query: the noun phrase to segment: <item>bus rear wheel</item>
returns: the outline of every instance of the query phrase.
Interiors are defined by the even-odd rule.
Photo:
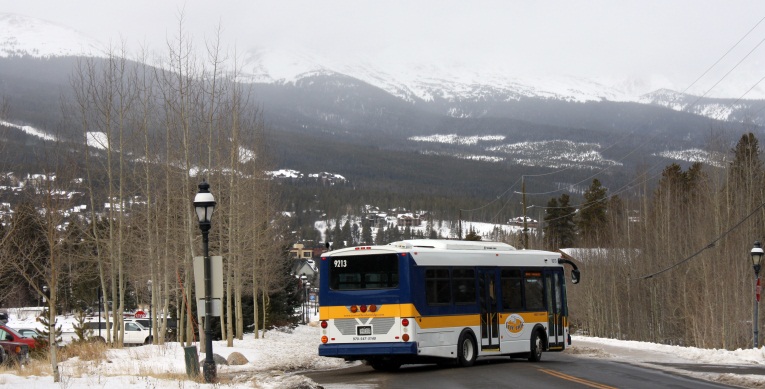
[[[538,362],[541,360],[543,348],[543,341],[538,331],[534,331],[531,340],[531,348],[528,356],[528,360],[532,362]]]
[[[458,345],[458,361],[459,365],[464,367],[468,367],[473,365],[476,359],[477,355],[477,348],[476,343],[472,335],[467,331],[463,331],[459,338]]]

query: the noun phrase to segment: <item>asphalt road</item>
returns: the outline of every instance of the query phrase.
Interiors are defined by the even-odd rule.
[[[312,379],[326,389],[340,389],[435,388],[439,389],[488,388],[638,388],[692,388],[696,389],[717,388],[730,388],[730,386],[689,378],[679,374],[605,359],[598,359],[563,353],[544,353],[542,362],[532,363],[522,359],[496,358],[478,360],[471,368],[439,367],[435,365],[405,365],[397,372],[378,372],[365,365],[339,370],[305,373],[304,375]],[[684,366],[672,366],[681,370]]]

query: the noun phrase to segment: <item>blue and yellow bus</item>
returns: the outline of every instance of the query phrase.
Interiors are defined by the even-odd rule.
[[[319,263],[321,344],[318,355],[353,360],[364,360],[376,370],[394,370],[407,363],[428,363],[472,365],[477,357],[490,356],[526,357],[531,361],[539,361],[543,351],[563,351],[569,338],[564,264],[572,265],[572,283],[578,283],[579,272],[575,265],[554,252],[516,249],[505,243],[444,240],[406,240],[382,246],[352,247],[324,253]]]

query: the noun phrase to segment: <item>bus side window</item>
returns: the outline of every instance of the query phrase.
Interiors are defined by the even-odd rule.
[[[436,268],[434,269],[426,269],[425,274],[426,302],[430,305],[443,305],[451,303],[451,293],[449,274],[449,269],[442,269]]]
[[[502,306],[504,310],[519,310],[523,308],[521,275],[520,270],[514,269],[506,269],[501,271],[502,302]]]
[[[526,310],[537,311],[545,310],[544,297],[544,281],[540,271],[526,271],[524,281]]]
[[[456,304],[475,304],[477,300],[475,286],[476,282],[474,269],[461,269],[455,268],[452,272],[454,300]]]

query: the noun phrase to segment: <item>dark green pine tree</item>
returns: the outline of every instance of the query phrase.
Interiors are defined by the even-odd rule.
[[[374,243],[373,240],[372,235],[371,222],[365,219],[362,221],[361,240],[362,244],[370,245]]]
[[[579,213],[578,224],[578,229],[581,233],[582,243],[589,246],[601,244],[599,238],[605,238],[606,233],[605,229],[607,225],[607,208],[608,204],[607,189],[602,185],[598,179],[593,179],[591,186],[584,192],[584,201]]]
[[[73,327],[76,338],[73,342],[83,342],[87,340],[93,334],[89,334],[89,331],[85,325],[86,321],[85,320],[86,316],[84,311],[78,309],[75,313],[74,317],[76,322],[73,325]]]
[[[752,133],[744,134],[733,150],[734,156],[730,166],[730,178],[728,181],[729,189],[727,192],[733,208],[740,209],[745,213],[749,213],[757,206],[763,202],[762,192],[763,172],[763,164],[760,158],[760,151],[757,138]],[[752,225],[758,225],[756,220],[751,220]]]
[[[353,246],[353,238],[352,231],[349,218],[347,219],[343,225],[342,229],[341,230],[341,238],[343,247]]]
[[[332,242],[333,241],[331,227],[330,229],[329,224],[325,230],[325,242],[328,243]]]
[[[336,222],[332,231],[332,249],[335,250],[340,249],[345,247],[343,240],[343,235],[339,220]]]
[[[389,231],[388,243],[393,242],[395,242],[401,240],[402,234],[398,227],[397,226],[393,226],[387,230]]]
[[[464,240],[469,241],[481,241],[481,237],[475,230],[475,229],[471,226],[470,230],[469,230],[464,239]]]
[[[734,178],[733,182],[746,182],[755,179],[759,179],[763,171],[763,164],[759,157],[760,152],[757,138],[751,133],[743,135],[733,150],[734,158],[731,164],[731,174]]]
[[[54,338],[57,345],[62,344],[62,335],[63,333],[61,325],[56,326],[55,321],[52,326],[48,319],[49,315],[48,308],[46,307],[42,315],[37,318],[37,321],[41,323],[43,327],[38,332],[39,336],[35,338],[35,351],[44,353],[46,352],[50,337],[50,328],[52,327],[54,331]]]
[[[359,227],[358,223],[354,222],[351,226],[352,246],[356,246],[362,243],[361,236],[361,230]]]
[[[386,233],[384,227],[380,226],[379,228],[378,226],[377,232],[374,243],[377,245],[384,245],[386,242]]]
[[[545,216],[544,239],[546,248],[550,250],[556,250],[560,248],[574,247],[576,236],[576,223],[574,222],[575,210],[570,204],[570,196],[567,194],[562,194],[560,199],[552,198],[547,205],[547,212]]]

